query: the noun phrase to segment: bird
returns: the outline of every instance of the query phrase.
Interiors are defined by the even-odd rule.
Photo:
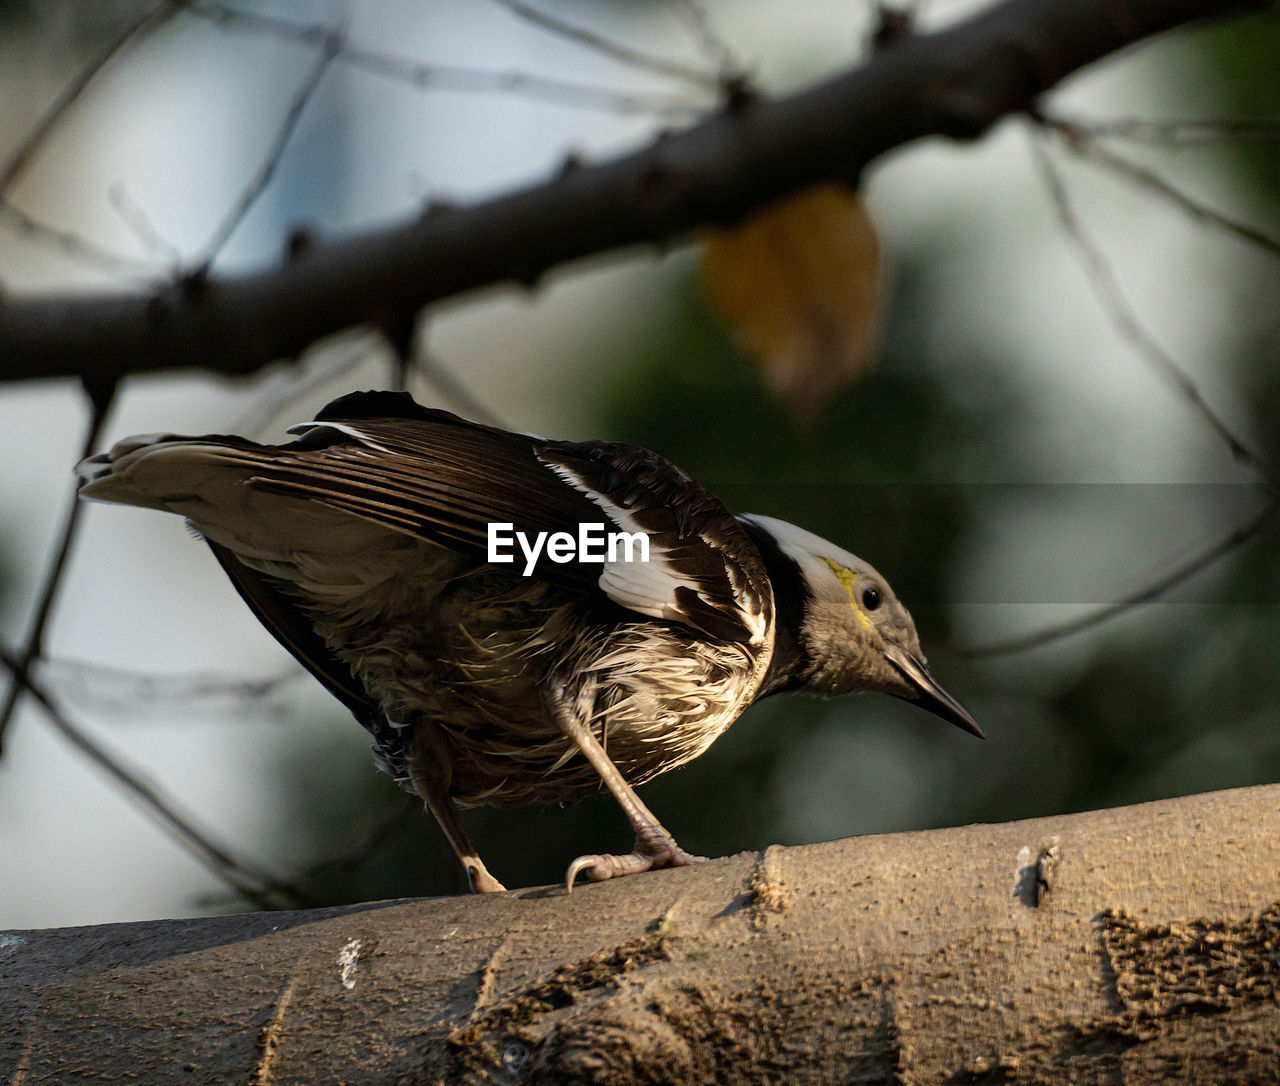
[[[486,425],[419,404],[404,392],[370,391],[345,394],[289,432],[295,440],[274,446],[231,435],[129,437],[77,465],[81,497],[179,514],[204,541],[260,623],[371,733],[377,764],[424,803],[453,847],[473,893],[505,890],[481,860],[458,812],[469,807],[563,803],[609,791],[636,835],[631,853],[580,855],[567,869],[565,886],[695,863],[637,795],[636,787],[699,756],[754,702],[788,690],[826,696],[873,690],[907,700],[982,739],[974,717],[930,675],[912,618],[881,575],[861,558],[795,525],[763,515],[736,515],[669,459],[623,442],[551,440]]]

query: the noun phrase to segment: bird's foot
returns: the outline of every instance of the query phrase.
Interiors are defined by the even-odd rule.
[[[469,886],[472,893],[486,893],[505,892],[507,888],[489,873],[482,862],[477,859],[473,862],[466,863],[466,872]]]
[[[583,855],[574,860],[566,873],[566,890],[570,892],[578,876],[584,872],[591,881],[601,881],[660,868],[685,866],[706,861],[706,857],[692,855],[679,848],[672,837],[659,827],[657,833],[637,836],[635,849],[627,855]]]

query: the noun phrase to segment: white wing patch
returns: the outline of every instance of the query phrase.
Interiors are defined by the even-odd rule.
[[[602,590],[618,604],[645,615],[677,621],[684,617],[675,605],[675,591],[682,587],[698,592],[697,584],[676,572],[665,559],[667,549],[655,543],[650,535],[649,561],[606,561],[598,581]],[[619,506],[584,482],[577,474],[564,466],[543,461],[546,467],[597,505],[619,529],[631,533],[645,533],[628,510]]]
[[[320,421],[296,424],[288,428],[286,432],[302,436],[306,436],[316,431],[330,430],[347,436],[353,439],[360,445],[376,449],[391,456],[397,455],[394,450],[372,439],[357,425],[334,421]]]

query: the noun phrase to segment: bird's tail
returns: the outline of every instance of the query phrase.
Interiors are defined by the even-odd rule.
[[[287,580],[314,581],[316,586],[342,583],[344,592],[384,580],[396,568],[390,552],[410,545],[412,537],[336,508],[307,494],[280,494],[269,484],[282,474],[290,474],[296,466],[297,445],[269,446],[227,434],[190,437],[167,434],[127,437],[108,451],[83,460],[77,467],[81,497],[169,512],[183,517],[204,539],[222,546],[254,570]]]
[[[125,438],[108,451],[83,460],[76,467],[81,497],[189,515],[190,503],[208,501],[219,488],[242,486],[252,474],[258,446],[243,439],[218,436],[188,437],[169,434],[150,434]]]

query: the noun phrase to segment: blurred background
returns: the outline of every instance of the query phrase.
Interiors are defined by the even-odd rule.
[[[1180,366],[1231,431],[1269,463],[1278,457],[1280,298],[1280,16],[1273,12],[1173,34],[1095,65],[1048,100],[1050,116],[1081,121],[1076,144],[1013,119],[970,146],[927,140],[878,161],[864,179],[864,197],[883,252],[878,347],[815,413],[789,407],[709,302],[696,244],[598,258],[557,272],[535,291],[492,290],[438,307],[423,322],[427,358],[408,383],[419,400],[558,438],[637,441],[672,458],[738,511],[784,517],[875,563],[913,612],[934,671],[984,726],[983,744],[892,698],[773,699],[754,707],[699,760],[645,787],[642,795],[687,850],[712,855],[861,834],[1033,817],[1280,779],[1280,561],[1258,473],[1237,460],[1162,370]],[[714,107],[714,74],[732,65],[770,96],[796,89],[856,64],[875,21],[870,3],[818,0],[780,10],[764,0],[539,0],[537,11],[712,76],[701,83],[613,57],[498,0],[331,0],[303,5],[242,0],[182,10],[102,73],[34,157],[0,208],[0,282],[6,295],[131,288],[196,259],[266,160],[276,167],[261,196],[215,255],[219,273],[269,266],[296,225],[334,236],[412,216],[428,199],[474,200],[548,176],[569,152],[607,158]],[[292,884],[280,902],[335,902],[459,891],[462,877],[433,823],[373,767],[366,735],[259,627],[208,553],[174,517],[98,505],[88,509],[52,613],[39,680],[71,725],[135,769],[237,857]],[[39,927],[198,914],[254,907],[21,697],[0,761],[0,927]],[[375,335],[352,332],[246,381],[191,374],[128,380],[107,420],[101,445],[135,432],[235,432],[270,441],[341,392],[395,384],[396,361]],[[66,382],[0,388],[0,619],[4,648],[19,654],[56,547],[89,414],[78,388]],[[0,161],[14,152],[56,95],[147,5],[116,0],[0,2]],[[557,881],[575,854],[629,847],[625,820],[605,797],[562,809],[471,812],[466,819],[491,871],[513,888]],[[1155,599],[1034,649],[975,653],[1103,610],[1168,578],[1242,528],[1226,552]],[[315,40],[284,25],[334,27],[383,67],[340,57],[319,69]],[[937,0],[914,6],[921,28],[943,26],[985,5]],[[26,215],[78,239],[70,248],[22,225]]]

